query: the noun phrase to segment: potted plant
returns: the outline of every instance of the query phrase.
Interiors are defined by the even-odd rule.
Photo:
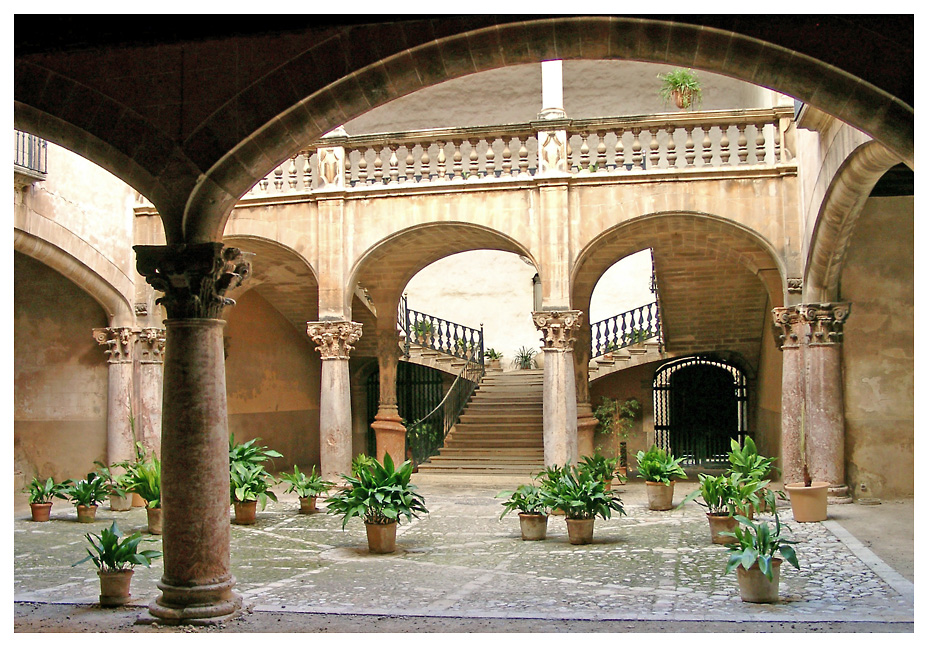
[[[363,453],[360,453],[352,459],[352,474],[357,477],[361,470],[368,470],[378,463],[376,459]]]
[[[138,531],[127,537],[123,537],[115,521],[108,530],[104,528],[100,535],[88,533],[85,535],[92,548],[87,548],[88,556],[72,565],[72,567],[91,559],[97,567],[100,580],[100,605],[105,607],[122,606],[130,600],[129,591],[134,565],[143,565],[149,568],[151,561],[163,555],[160,551],[138,549],[139,543],[144,540]]]
[[[234,462],[252,464],[264,466],[269,460],[273,463],[272,459],[282,457],[282,454],[265,446],[259,445],[260,438],[255,438],[243,443],[235,443],[234,434],[231,433],[229,443],[229,455],[230,467]]]
[[[523,346],[517,351],[512,363],[513,368],[524,370],[533,369],[537,367],[537,363],[535,359],[536,350],[532,348]]]
[[[618,472],[623,478],[627,476],[627,440],[631,435],[635,420],[641,411],[641,403],[635,398],[628,398],[621,402],[604,396],[600,404],[593,413],[598,422],[596,432],[605,436],[610,436],[614,439],[613,455],[619,457]]]
[[[608,458],[596,452],[593,456],[585,456],[581,457],[578,467],[580,470],[589,474],[594,478],[602,481],[606,490],[610,490],[612,485],[612,481],[617,475],[620,479],[620,482],[624,482],[624,477],[618,471],[619,458]]]
[[[563,510],[566,518],[569,542],[577,546],[592,543],[595,518],[609,519],[613,510],[624,516],[624,508],[618,496],[606,490],[603,481],[572,465],[545,471],[542,482],[543,499],[548,508],[557,508]]]
[[[813,481],[808,468],[804,427],[805,411],[803,406],[800,419],[800,453],[803,462],[802,469],[803,483],[790,483],[783,485],[789,496],[794,520],[798,522],[815,522],[827,520],[827,496],[830,483],[823,481]]]
[[[127,472],[127,464],[124,462],[107,466],[98,460],[93,463],[98,466],[97,472],[105,479],[109,494],[110,509],[115,512],[122,512],[131,510],[131,494],[128,489],[131,478]],[[124,471],[116,471],[121,468]]]
[[[498,370],[501,368],[501,359],[503,358],[503,354],[492,348],[487,348],[484,353],[484,359],[487,360],[489,369]]]
[[[609,360],[614,360],[614,353],[619,350],[619,345],[614,341],[609,341],[606,345],[604,354],[603,355],[604,359]]]
[[[548,515],[543,493],[539,486],[522,484],[514,491],[508,491],[500,492],[497,497],[508,496],[507,500],[503,502],[504,509],[500,516],[500,521],[507,514],[518,509],[522,541],[529,541],[545,540],[546,536]]]
[[[57,484],[51,477],[42,482],[38,477],[33,477],[32,482],[23,491],[28,492],[33,522],[44,522],[49,520],[52,503],[52,498],[67,499],[67,489],[72,483],[69,479]]]
[[[731,451],[728,456],[731,467],[729,473],[734,475],[738,475],[744,480],[749,481],[753,480],[758,482],[766,478],[771,471],[780,471],[773,465],[774,459],[764,457],[760,455],[752,438],[746,435],[742,446],[736,439],[731,439]],[[765,484],[756,491],[758,501],[755,506],[758,512],[763,512],[770,506],[775,508],[775,493],[768,490]],[[753,508],[749,508],[747,516],[751,518]]]
[[[695,502],[707,509],[706,515],[709,525],[712,544],[727,544],[736,540],[730,534],[738,525],[734,515],[738,512],[736,489],[730,476],[726,475],[715,476],[704,474],[699,474],[700,486],[684,498],[677,508],[681,508],[687,503],[701,497],[703,502]]]
[[[162,534],[162,527],[163,523],[161,501],[161,462],[155,455],[148,459],[129,466],[127,491],[137,494],[144,501],[148,523],[147,531],[151,534]]]
[[[342,529],[352,517],[362,517],[366,528],[370,553],[385,554],[394,552],[396,544],[396,528],[401,516],[409,520],[421,513],[427,513],[423,498],[410,482],[413,466],[408,460],[396,468],[390,455],[385,453],[383,464],[376,461],[366,469],[359,469],[354,476],[342,475],[348,485],[345,489],[326,500],[328,513],[343,515]]]
[[[637,453],[638,471],[638,476],[645,479],[648,493],[649,509],[663,511],[672,509],[672,505],[674,484],[673,477],[686,478],[686,473],[680,465],[682,458],[675,459],[671,454],[653,444],[647,452],[642,450]]]
[[[77,520],[82,523],[91,523],[95,521],[95,516],[98,505],[107,497],[108,491],[104,477],[95,473],[89,473],[86,478],[70,484],[63,491],[77,508]]]
[[[300,514],[309,514],[317,512],[316,503],[317,497],[335,485],[331,482],[324,480],[315,472],[315,466],[312,467],[310,475],[304,475],[295,464],[293,474],[284,472],[279,476],[279,482],[289,484],[284,493],[296,493],[300,500]]]
[[[691,69],[677,68],[668,73],[656,75],[662,81],[659,93],[665,103],[674,103],[679,109],[687,109],[698,106],[702,98],[701,84],[696,73]]]
[[[431,321],[425,320],[420,320],[413,325],[413,333],[417,341],[420,346],[430,346],[431,344],[433,328]]]
[[[783,539],[781,535],[782,527],[778,514],[774,514],[775,526],[772,530],[766,521],[757,523],[741,515],[734,517],[741,525],[728,534],[734,538],[734,542],[727,546],[730,552],[725,571],[726,575],[736,568],[741,598],[745,602],[769,603],[779,601],[779,571],[782,560],[774,555],[778,553],[798,570],[800,568],[795,550],[791,545],[797,542]]]
[[[276,502],[277,498],[274,492],[270,490],[275,481],[271,475],[259,464],[244,462],[234,462],[230,469],[230,495],[234,510],[234,523],[241,525],[252,525],[256,523],[256,509],[259,501],[263,511],[269,498]]]

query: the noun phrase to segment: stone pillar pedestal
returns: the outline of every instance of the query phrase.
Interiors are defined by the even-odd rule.
[[[352,344],[361,337],[361,324],[348,321],[327,321],[323,322],[307,322],[307,333],[316,344],[322,360],[320,406],[320,469],[324,479],[336,481],[343,474],[350,474],[352,457],[352,441],[349,354],[353,348]]]
[[[544,439],[545,466],[576,464],[578,456],[577,421],[577,406],[573,346],[577,331],[582,321],[582,312],[575,310],[556,312],[533,312],[534,325],[543,333],[544,371],[543,433]]]
[[[133,367],[132,349],[136,334],[132,329],[125,327],[97,328],[93,330],[95,340],[106,348],[108,367],[107,424],[107,462],[110,464],[121,461],[134,459],[135,453],[133,433],[130,420],[133,414],[131,401],[132,391]]]

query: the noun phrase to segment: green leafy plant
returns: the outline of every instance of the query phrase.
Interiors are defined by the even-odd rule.
[[[755,443],[751,437],[745,436],[743,446],[735,439],[731,439],[731,451],[728,455],[732,473],[739,474],[746,478],[754,478],[758,480],[765,478],[771,470],[777,470],[773,465],[774,459],[764,457],[759,454]]]
[[[233,463],[242,463],[262,466],[273,458],[282,457],[282,454],[266,446],[262,446],[257,444],[260,438],[255,438],[246,442],[238,444],[235,443],[234,434],[230,434],[229,451],[230,468]]]
[[[660,95],[665,103],[675,102],[680,107],[685,109],[698,106],[702,99],[702,88],[696,72],[691,69],[678,68],[664,74],[658,74],[657,78],[661,80]],[[680,99],[675,98],[678,94]]]
[[[484,358],[491,360],[499,360],[503,358],[503,353],[499,352],[492,348],[487,348],[484,353]]]
[[[352,474],[357,477],[362,470],[368,470],[379,462],[375,458],[362,453],[354,457],[352,461]]]
[[[94,506],[103,501],[108,494],[108,490],[105,479],[97,473],[89,473],[86,478],[70,484],[64,490],[64,492],[74,505]]]
[[[32,481],[23,491],[29,493],[29,503],[37,503],[42,504],[50,502],[52,498],[67,499],[67,488],[72,485],[72,481],[68,479],[60,483],[56,483],[50,476],[47,480],[43,481],[34,476]]]
[[[131,482],[131,477],[128,472],[127,463],[124,462],[107,466],[98,460],[93,463],[98,466],[97,473],[101,475],[105,480],[110,494],[119,497],[125,497],[128,492],[128,488]],[[120,468],[124,470],[123,472],[115,471]]]
[[[756,563],[760,570],[768,580],[773,581],[772,562],[777,552],[798,570],[800,567],[793,544],[798,542],[783,539],[781,535],[784,526],[780,522],[779,516],[774,514],[775,526],[772,530],[767,522],[755,522],[741,515],[735,517],[741,525],[732,532],[723,532],[719,534],[735,537],[736,542],[726,546],[730,552],[725,572],[727,575],[739,565],[748,570]]]
[[[638,471],[638,476],[648,481],[669,484],[673,477],[686,478],[686,473],[680,465],[682,458],[675,459],[671,454],[653,444],[647,452],[642,450],[637,453]]]
[[[580,471],[589,474],[592,478],[600,480],[606,483],[610,483],[617,474],[619,458],[608,458],[597,453],[592,456],[585,456],[581,457],[578,467]]]
[[[606,490],[603,481],[592,477],[589,473],[582,471],[575,466],[566,466],[560,469],[555,466],[542,474],[541,487],[545,504],[551,509],[562,509],[568,519],[593,519],[597,517],[609,519],[614,510],[623,516],[625,512],[620,497]]]
[[[270,489],[275,482],[274,478],[267,472],[261,464],[257,464],[245,462],[234,462],[230,469],[230,497],[232,502],[258,501],[263,510],[268,500],[278,501],[276,494]]]
[[[155,541],[151,539],[143,539],[140,532],[136,532],[127,537],[123,537],[115,520],[109,529],[103,529],[100,535],[90,533],[84,534],[92,548],[86,548],[88,556],[72,565],[73,567],[91,559],[100,571],[109,572],[131,570],[136,565],[150,566],[152,560],[162,556],[161,551],[151,550],[137,550],[141,541]]]
[[[345,489],[326,500],[328,513],[342,515],[343,519],[342,528],[353,517],[362,517],[365,523],[383,525],[400,521],[400,517],[405,517],[409,521],[414,517],[418,518],[418,513],[427,513],[423,498],[417,491],[416,487],[410,483],[413,467],[412,463],[407,460],[397,468],[389,454],[385,454],[383,464],[377,461],[368,468],[359,470],[355,476],[342,475],[348,485]]]
[[[427,320],[420,320],[413,325],[413,333],[418,339],[423,339],[432,335],[433,329],[431,321]]]
[[[596,432],[608,436],[615,433],[617,437],[627,439],[634,425],[634,421],[642,409],[641,403],[635,398],[628,398],[621,402],[605,396],[601,400],[601,404],[594,409],[593,414],[598,422]]]
[[[127,491],[136,493],[146,501],[146,508],[161,508],[161,462],[155,455],[148,459],[134,464],[130,464],[127,472],[128,480]]]
[[[307,497],[318,496],[334,486],[332,482],[324,480],[315,471],[315,466],[312,467],[309,475],[302,473],[295,464],[292,473],[288,473],[284,472],[280,474],[279,482],[289,484],[284,493],[294,492],[300,497]]]
[[[677,507],[677,509],[701,496],[703,502],[696,501],[697,504],[707,508],[708,514],[715,515],[726,515],[734,516],[739,510],[738,492],[729,475],[714,476],[705,474],[699,474],[700,487],[687,495]]]
[[[522,369],[533,369],[537,367],[537,363],[535,359],[536,350],[532,348],[523,346],[518,349],[512,363],[513,368]]]
[[[497,494],[495,498],[508,497],[508,499],[502,503],[504,509],[500,516],[501,520],[505,515],[517,510],[519,513],[530,514],[546,515],[548,511],[542,490],[538,486],[534,485],[522,484],[514,491],[504,491]]]

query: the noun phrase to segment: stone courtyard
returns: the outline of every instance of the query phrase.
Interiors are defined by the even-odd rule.
[[[469,483],[418,477],[430,514],[400,527],[395,555],[370,556],[362,524],[355,519],[342,531],[340,518],[324,514],[298,515],[296,501],[285,497],[259,512],[257,526],[232,526],[232,570],[246,608],[241,617],[213,627],[159,627],[145,608],[156,595],[162,571],[160,559],[150,569],[138,568],[132,582],[132,605],[116,612],[97,607],[98,580],[91,565],[70,566],[83,555],[86,531],[98,533],[115,517],[124,531],[145,530],[144,510],[115,514],[102,505],[96,524],[76,524],[73,507],[57,501],[49,524],[31,523],[26,512],[17,513],[14,528],[14,597],[17,632],[42,630],[26,622],[30,613],[67,615],[67,623],[49,631],[83,631],[82,624],[96,618],[90,631],[614,631],[639,631],[668,622],[678,631],[769,631],[773,630],[912,631],[914,627],[913,585],[853,536],[838,519],[857,517],[866,527],[866,515],[889,514],[889,506],[832,506],[829,522],[809,524],[792,523],[789,507],[780,512],[796,539],[801,571],[783,563],[779,605],[759,605],[740,602],[735,574],[724,575],[727,550],[711,544],[703,510],[694,504],[673,512],[648,511],[643,484],[632,482],[619,488],[628,516],[596,521],[593,545],[569,545],[563,517],[550,516],[546,542],[522,542],[514,514],[498,520],[502,507],[494,495],[505,486],[489,482]],[[677,503],[694,484],[682,483],[675,496]],[[911,542],[897,554],[911,555]],[[331,624],[320,630],[322,618]]]

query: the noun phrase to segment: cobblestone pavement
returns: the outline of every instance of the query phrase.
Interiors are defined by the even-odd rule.
[[[247,606],[256,612],[300,612],[470,618],[529,618],[587,620],[626,620],[914,622],[913,585],[897,574],[834,522],[803,524],[793,522],[788,507],[780,512],[796,539],[801,571],[783,562],[779,604],[763,605],[741,603],[735,575],[724,575],[727,550],[711,544],[703,509],[692,503],[677,512],[649,512],[642,483],[619,487],[628,516],[596,521],[593,545],[569,545],[563,517],[551,516],[546,542],[522,542],[515,514],[500,520],[499,486],[457,486],[429,483],[419,485],[431,514],[399,528],[397,553],[385,557],[368,554],[363,523],[353,519],[342,532],[340,519],[327,514],[299,515],[294,499],[285,499],[259,512],[256,526],[232,526],[232,570]],[[95,604],[99,593],[97,576],[90,562],[71,568],[84,553],[84,532],[98,532],[115,518],[125,532],[146,528],[143,509],[118,514],[101,507],[95,524],[77,524],[73,507],[57,501],[49,523],[34,523],[19,514],[14,523],[14,601]],[[158,594],[161,561],[150,569],[138,568],[132,582],[133,604],[143,607]]]

